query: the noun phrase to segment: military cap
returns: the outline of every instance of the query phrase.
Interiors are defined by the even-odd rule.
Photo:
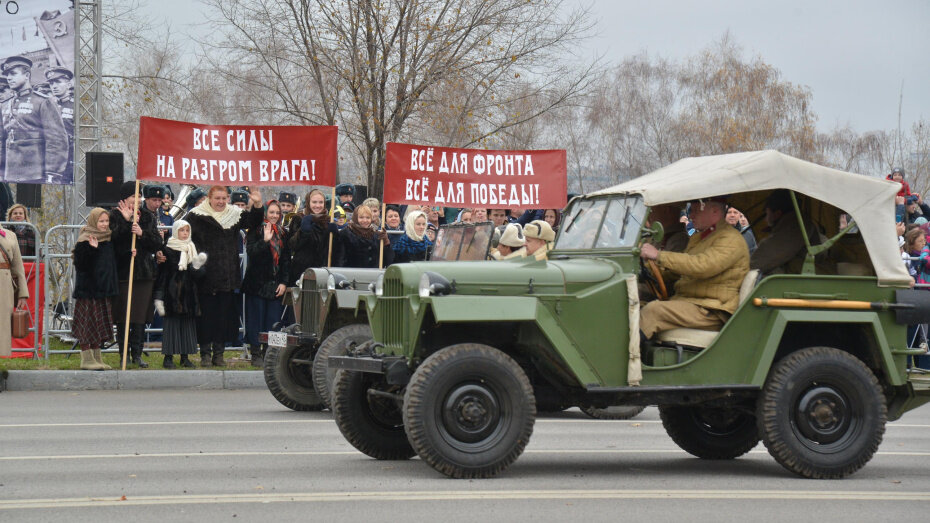
[[[165,184],[167,185],[164,185],[165,193],[165,197],[169,197],[174,200],[175,196],[175,195],[173,191],[170,186],[170,185]]]
[[[47,70],[45,74],[46,79],[50,82],[56,79],[63,78],[67,80],[73,79],[73,73],[68,69],[64,67],[55,67]]]
[[[231,203],[235,204],[240,202],[248,204],[250,200],[250,195],[246,191],[240,190],[234,190],[231,195]]]
[[[549,224],[542,220],[534,220],[526,225],[524,228],[524,233],[526,237],[540,239],[547,242],[551,242],[555,240],[555,233]]]
[[[33,67],[33,62],[27,58],[20,56],[14,56],[6,59],[0,66],[0,70],[4,73],[13,68],[19,66],[25,67],[31,71],[32,65]]]
[[[279,193],[278,202],[283,203],[296,204],[297,197],[296,194],[289,192],[285,192],[283,191]]]
[[[523,228],[517,223],[512,223],[507,225],[499,240],[499,244],[514,248],[518,248],[525,245],[525,238]]]
[[[144,198],[164,198],[165,194],[165,187],[160,185],[146,185],[143,189],[142,193]]]
[[[337,196],[354,195],[354,188],[351,184],[346,183],[340,184],[335,187],[335,191]]]
[[[197,204],[198,200],[208,195],[202,188],[197,188],[190,193],[187,197],[185,203],[187,207],[192,207]]]

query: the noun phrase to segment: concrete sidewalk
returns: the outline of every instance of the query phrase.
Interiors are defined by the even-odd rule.
[[[262,371],[204,370],[144,370],[122,371],[118,370],[102,371],[67,370],[10,370],[5,381],[0,375],[0,390],[19,391],[118,390],[175,389],[196,389],[205,390],[228,389],[253,389],[266,387]]]

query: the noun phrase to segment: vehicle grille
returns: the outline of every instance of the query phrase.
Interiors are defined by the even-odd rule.
[[[407,299],[404,294],[402,281],[397,278],[385,278],[383,295],[379,300],[379,307],[382,312],[382,324],[383,328],[382,339],[385,346],[392,352],[402,352],[405,340],[405,330],[406,322],[405,313],[407,309]]]
[[[310,291],[305,284],[301,297],[301,309],[302,327],[305,332],[314,333],[321,336],[322,325],[325,318],[321,318],[322,302],[321,292],[315,289],[315,283]]]

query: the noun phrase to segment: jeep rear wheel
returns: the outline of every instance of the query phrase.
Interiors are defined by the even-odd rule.
[[[323,409],[323,403],[314,388],[311,377],[310,360],[312,356],[312,350],[310,346],[290,347],[269,347],[265,354],[263,371],[264,379],[269,390],[280,403],[289,408],[298,411],[317,411]]]
[[[759,438],[754,415],[735,408],[700,406],[660,406],[659,410],[663,425],[671,439],[682,449],[699,458],[716,460],[733,459],[743,455],[758,444]]]
[[[589,406],[582,409],[584,413],[593,418],[604,420],[624,420],[633,418],[642,412],[646,408],[641,406],[613,406],[605,408],[600,408]]]
[[[856,357],[837,349],[825,347],[813,347],[796,352],[781,360],[772,370],[765,384],[757,409],[758,426],[765,446],[778,463],[790,471],[804,477],[821,479],[842,478],[858,470],[872,458],[882,440],[887,416],[887,409],[878,380],[870,369]]]
[[[354,347],[372,339],[371,328],[366,324],[352,324],[336,330],[326,337],[320,345],[313,360],[312,371],[312,378],[313,384],[321,400],[326,408],[331,408],[332,387],[337,370],[328,368],[328,356],[344,356]]]
[[[336,373],[336,378],[333,387],[332,405],[334,418],[339,429],[349,443],[364,454],[379,460],[402,460],[410,458],[416,454],[411,447],[404,430],[402,414],[396,400],[387,396],[391,394],[399,394],[395,386],[390,386],[380,381],[380,376],[356,371],[341,370]]]
[[[457,478],[486,478],[498,474],[515,461],[524,450],[532,433],[536,412],[533,390],[525,373],[513,359],[495,348],[478,344],[460,344],[445,348],[428,357],[417,369],[407,387],[404,404],[404,423],[410,443],[424,461],[443,474]]]

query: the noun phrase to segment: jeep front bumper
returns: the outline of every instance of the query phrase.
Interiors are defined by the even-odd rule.
[[[405,357],[399,356],[374,357],[368,356],[330,356],[327,361],[329,368],[384,375],[387,383],[393,385],[406,385],[412,376]]]

